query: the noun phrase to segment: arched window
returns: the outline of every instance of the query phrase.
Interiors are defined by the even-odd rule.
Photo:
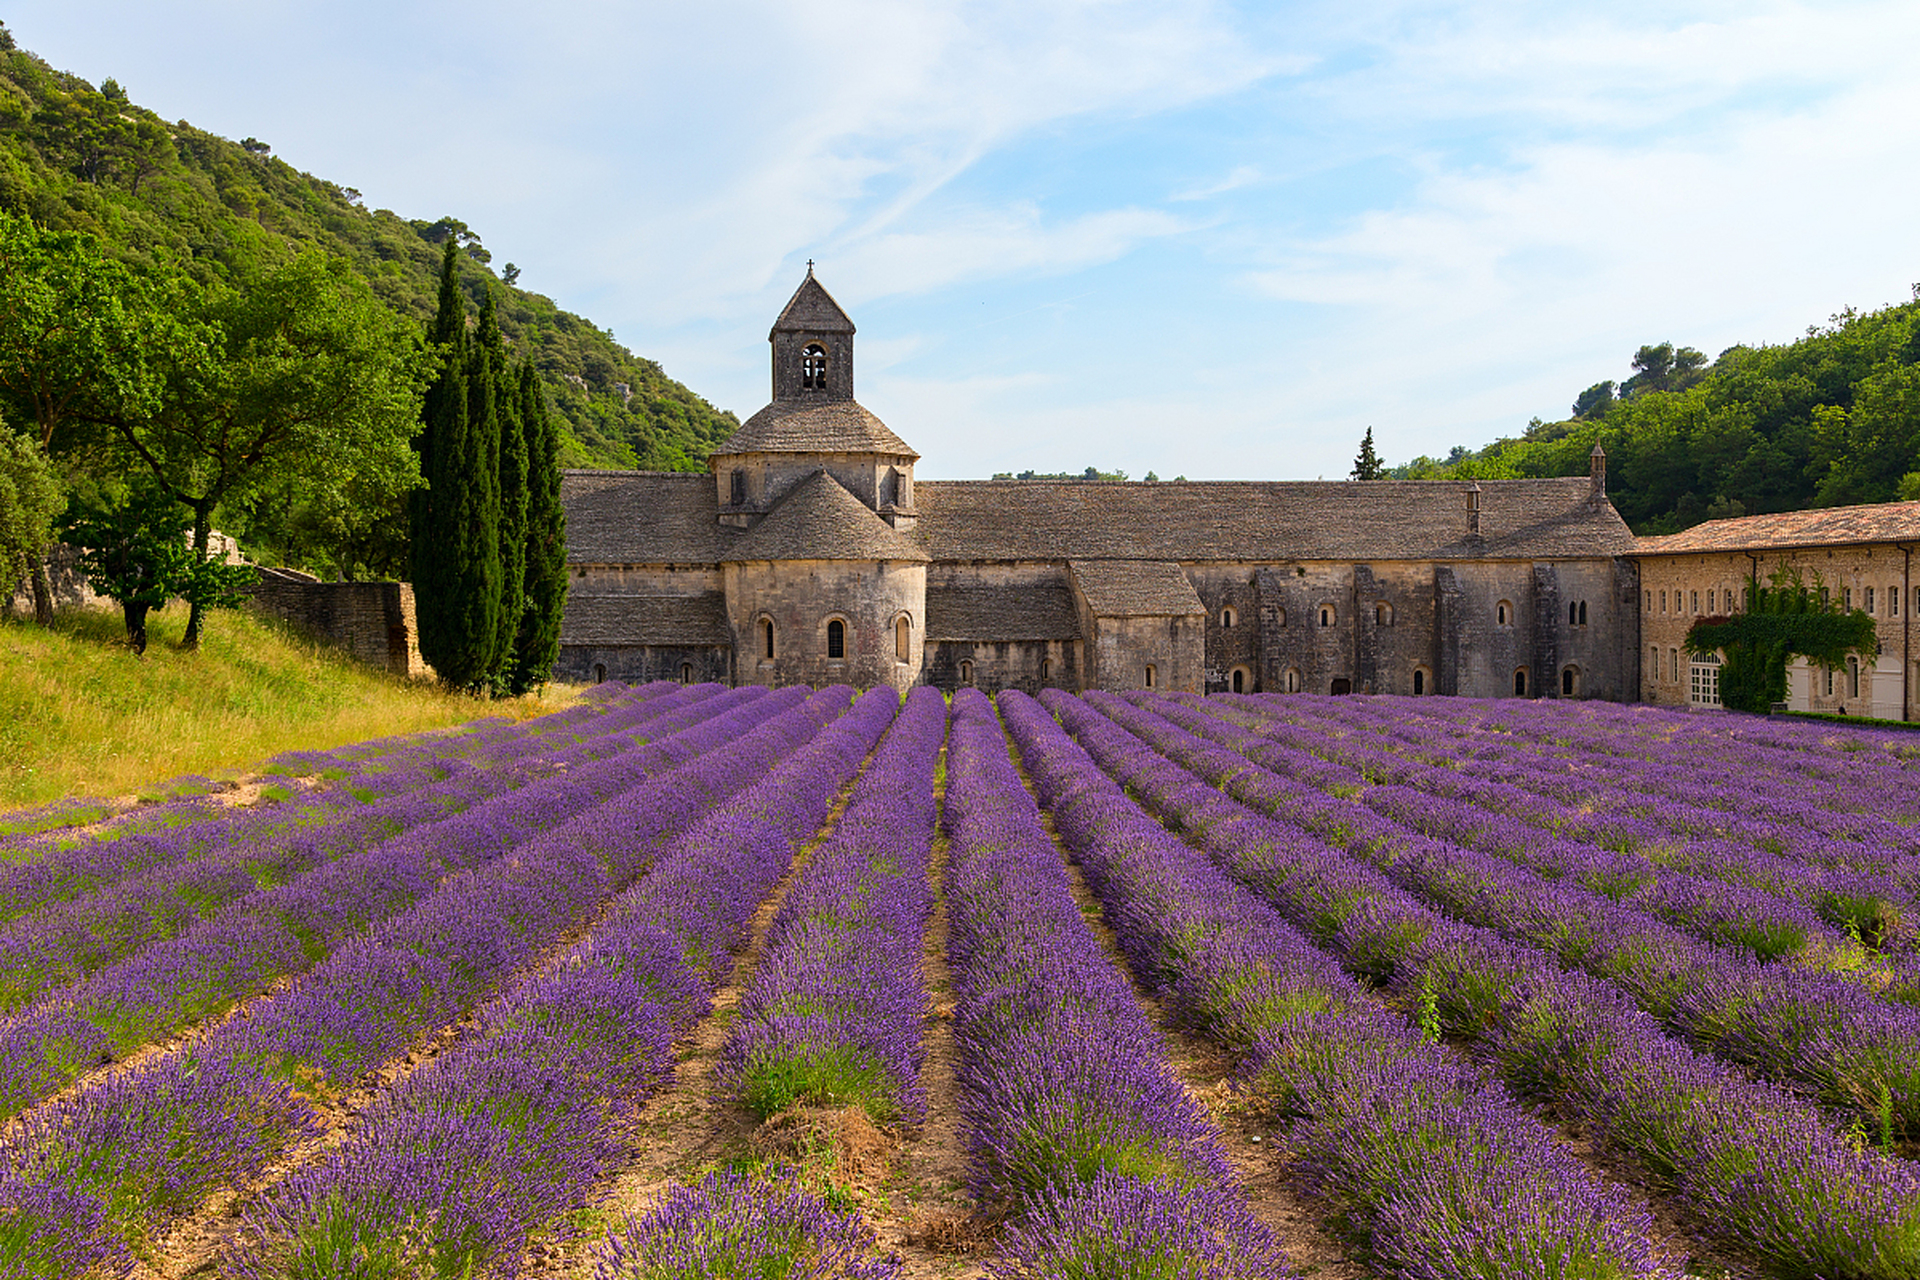
[[[1287,620],[1287,616],[1284,608],[1277,608],[1275,611],[1275,625],[1281,627],[1285,627]]]
[[[1319,608],[1319,625],[1324,629],[1334,625],[1336,614],[1333,604],[1322,604]]]
[[[1860,668],[1859,659],[1855,656],[1849,656],[1847,660],[1849,683],[1849,696],[1857,699],[1860,695]]]
[[[1394,616],[1392,606],[1384,602],[1376,604],[1376,625],[1382,627],[1392,626]]]
[[[1236,668],[1231,671],[1230,682],[1231,692],[1238,694],[1245,692],[1245,671],[1240,668]]]
[[[1527,697],[1527,671],[1522,667],[1514,672],[1513,689],[1515,697]]]
[[[912,630],[912,624],[909,616],[901,615],[895,621],[895,632],[896,661],[904,663],[910,662]]]
[[[693,675],[693,667],[691,663],[682,663],[680,670],[680,682],[683,684],[691,684]]]
[[[762,647],[764,659],[772,660],[775,656],[775,630],[773,621],[769,619],[762,619],[760,624],[762,635]]]
[[[1652,678],[1657,681],[1660,677],[1660,652],[1657,646],[1650,647],[1651,658]]]
[[[828,360],[824,348],[817,343],[807,344],[802,356],[802,389],[826,389]]]
[[[604,664],[595,664],[593,671],[595,684],[606,682],[606,668]]]
[[[826,631],[827,645],[827,655],[829,659],[845,659],[845,623],[838,619],[833,619],[828,622]]]
[[[1499,627],[1508,627],[1512,625],[1513,612],[1511,603],[1502,599],[1496,605],[1496,622]]]
[[[1561,673],[1561,696],[1566,697],[1572,697],[1576,692],[1577,681],[1576,670],[1573,666],[1566,666]]]
[[[1039,673],[1041,682],[1043,686],[1047,685],[1051,677],[1051,660],[1048,658],[1043,658],[1040,663]]]
[[[1232,629],[1235,625],[1235,615],[1234,610],[1230,607],[1222,609],[1221,618],[1221,624],[1223,628]]]
[[[1301,688],[1301,674],[1297,668],[1289,668],[1286,672],[1284,678],[1285,691],[1290,692],[1298,692]]]
[[[1144,687],[1151,689],[1156,686],[1156,669],[1154,664],[1146,664],[1144,671]]]
[[[1412,686],[1412,693],[1417,696],[1426,694],[1426,672],[1422,669],[1416,668],[1413,673]]]
[[[739,506],[746,504],[746,472],[742,469],[735,469],[731,471],[730,482],[730,505]]]
[[[1342,677],[1331,680],[1330,693],[1335,696],[1343,696],[1350,695],[1352,691],[1352,682],[1350,678]]]
[[[1577,625],[1578,621],[1578,603],[1569,602],[1569,625]]]
[[[969,660],[964,660],[959,664],[960,674],[960,684],[970,687],[974,684],[974,664]]]
[[[1587,602],[1583,600],[1578,603],[1578,625],[1586,625],[1588,622],[1588,617]]]

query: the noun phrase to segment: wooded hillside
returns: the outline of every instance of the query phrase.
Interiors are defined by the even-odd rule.
[[[629,352],[592,323],[512,284],[518,272],[505,263],[497,274],[480,239],[459,218],[408,219],[390,210],[367,210],[356,190],[295,170],[258,139],[229,141],[139,106],[110,78],[96,86],[21,49],[0,27],[0,206],[50,229],[91,233],[127,264],[176,266],[205,281],[234,281],[314,248],[345,259],[396,313],[424,323],[433,315],[441,243],[454,236],[467,250],[463,285],[476,311],[489,277],[497,290],[500,326],[513,355],[530,355],[560,416],[562,465],[699,470],[709,449],[732,431],[738,422],[662,372],[658,364]]]
[[[1531,423],[1522,436],[1497,441],[1474,453],[1457,447],[1447,459],[1419,458],[1387,473],[1397,478],[1566,476],[1586,473],[1593,443],[1601,443],[1609,458],[1609,490],[1615,506],[1638,534],[1669,533],[1718,517],[1920,498],[1920,285],[1913,301],[1865,313],[1847,309],[1790,344],[1730,347],[1710,363],[1698,351],[1665,343],[1643,347],[1632,357],[1633,375],[1620,384],[1601,381],[1579,394],[1566,421]]]

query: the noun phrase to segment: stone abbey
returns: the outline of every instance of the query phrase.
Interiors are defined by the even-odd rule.
[[[1008,688],[1561,696],[1686,702],[1687,681],[1654,680],[1642,641],[1641,545],[1606,497],[1605,455],[1596,447],[1589,477],[1489,481],[915,482],[916,451],[854,398],[854,324],[810,271],[772,327],[772,399],[709,457],[709,474],[573,471],[564,476],[571,577],[557,676],[577,680],[653,680]],[[1920,532],[1920,503],[1907,503],[1905,521]],[[1906,684],[1903,653],[1888,689]]]

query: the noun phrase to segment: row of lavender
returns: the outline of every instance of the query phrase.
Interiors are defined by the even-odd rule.
[[[1878,1143],[1920,1136],[1920,1007],[1880,998],[1853,977],[1760,961],[1725,922],[1741,918],[1702,893],[1702,908],[1687,930],[1562,878],[1546,878],[1511,860],[1532,856],[1522,843],[1485,853],[1469,835],[1456,842],[1421,834],[1422,829],[1454,833],[1487,826],[1484,817],[1460,802],[1430,802],[1416,793],[1400,792],[1394,806],[1423,816],[1418,828],[1289,777],[1302,752],[1267,741],[1260,757],[1281,770],[1249,776],[1244,758],[1229,785],[1236,795],[1278,812],[1383,868],[1394,881],[1462,919],[1548,951],[1564,962],[1610,982],[1670,1028],[1712,1052],[1806,1091],[1859,1122]],[[1245,741],[1244,734],[1193,708],[1166,705],[1167,715],[1228,746]],[[1305,766],[1323,786],[1329,782],[1324,766]]]
[[[1864,1145],[1806,1099],[1713,1059],[1662,1033],[1660,1026],[1604,981],[1562,969],[1551,953],[1437,912],[1386,873],[1364,861],[1367,845],[1324,841],[1296,824],[1344,806],[1349,818],[1369,811],[1279,779],[1241,756],[1123,699],[1090,694],[1085,705],[1049,693],[1048,700],[1103,768],[1207,854],[1214,863],[1335,954],[1350,973],[1385,982],[1406,1007],[1466,1042],[1515,1094],[1583,1123],[1591,1140],[1636,1164],[1649,1187],[1670,1201],[1700,1235],[1758,1258],[1771,1275],[1893,1278],[1920,1271],[1920,1169]]]
[[[947,884],[963,1136],[970,1149],[975,1197],[1011,1212],[995,1274],[1008,1277],[1123,1274],[1273,1276],[1289,1275],[1272,1234],[1249,1212],[1211,1122],[1167,1064],[1158,1033],[1080,913],[1062,857],[1009,758],[1007,742],[986,695],[963,689],[953,704],[944,823],[950,843]]]
[[[1372,1002],[1333,959],[1145,812],[1031,698],[1003,692],[1002,713],[1057,827],[1094,886],[1138,979],[1167,997],[1186,1024],[1226,1045],[1268,1112],[1293,1121],[1287,1139],[1321,1189],[1363,1233],[1370,1254],[1399,1275],[1432,1278],[1561,1275],[1651,1276],[1657,1274],[1648,1210],[1594,1176],[1500,1086],[1392,1012]],[[1048,698],[1078,732],[1124,750],[1124,733],[1068,698]]]
[[[656,683],[593,703],[591,719],[573,714],[566,726],[534,728],[540,721],[499,725],[455,736],[436,736],[383,754],[375,768],[353,773],[331,768],[316,769],[333,780],[291,802],[232,809],[198,807],[160,816],[144,813],[81,839],[48,840],[38,848],[16,850],[10,865],[0,870],[0,922],[11,921],[56,904],[87,898],[137,875],[229,850],[237,851],[227,862],[260,875],[276,875],[273,851],[304,835],[325,841],[327,827],[349,822],[365,827],[394,819],[363,809],[382,799],[406,796],[429,784],[453,780],[446,804],[457,805],[463,791],[490,784],[516,786],[552,767],[551,756],[595,737],[605,740],[659,711],[661,696],[689,696],[681,686]]]
[[[419,819],[398,836],[352,847],[288,884],[243,896],[175,937],[147,945],[0,1023],[0,1115],[9,1115],[108,1060],[221,1013],[274,980],[302,972],[359,932],[418,901],[451,873],[484,865],[535,834],[681,761],[711,749],[762,715],[757,694],[737,693],[700,698],[676,710],[665,698],[655,703],[664,712],[650,727],[665,736],[636,750],[626,735],[583,743],[578,768],[557,767],[541,780],[479,802],[450,817],[432,797],[422,803]]]
[[[218,1187],[243,1187],[310,1133],[316,1123],[308,1100],[333,1096],[501,989],[511,976],[648,867],[681,834],[837,716],[848,703],[844,689],[813,696],[797,690],[750,699],[747,718],[723,717],[699,731],[708,740],[682,764],[589,807],[477,867],[460,872],[372,931],[351,941],[293,984],[186,1046],[129,1071],[110,1073],[62,1099],[26,1113],[10,1133],[0,1185],[0,1227],[20,1250],[79,1231],[64,1255],[49,1245],[32,1254],[28,1275],[72,1275],[84,1267],[88,1249],[111,1262],[128,1240],[151,1236],[198,1207]]]
[[[476,1033],[374,1101],[352,1141],[278,1183],[253,1209],[226,1251],[228,1273],[247,1278],[305,1274],[512,1274],[529,1231],[586,1202],[636,1140],[637,1111],[672,1075],[671,1041],[702,1015],[752,914],[884,730],[894,711],[890,693],[872,694],[761,778],[684,831],[651,869],[613,902],[585,940],[533,972],[482,1009]],[[846,689],[815,695],[814,712],[846,707]]]

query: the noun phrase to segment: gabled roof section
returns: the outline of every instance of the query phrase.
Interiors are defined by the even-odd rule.
[[[639,595],[603,595],[569,592],[562,623],[561,644],[571,647],[586,646],[615,647],[641,644],[657,646],[730,646],[731,640],[723,593],[711,592],[688,596]]]
[[[929,586],[926,592],[926,639],[933,641],[1066,640],[1080,638],[1078,615],[1065,581],[1051,585],[1025,586]]]
[[[1159,561],[1098,560],[1070,562],[1073,580],[1095,617],[1156,617],[1204,615],[1206,610],[1178,563]]]
[[[1636,539],[1609,503],[1590,503],[1590,479],[1584,477],[1480,481],[1480,537],[1467,534],[1466,483],[1451,481],[1216,481],[1176,482],[918,481],[914,493],[918,519],[913,531],[935,560],[1161,560],[1174,562],[1324,560],[1370,561],[1580,558],[1633,555]]]
[[[772,511],[720,558],[725,562],[803,560],[926,562],[929,555],[916,543],[899,533],[823,470],[815,472],[788,493]]]
[[[1896,542],[1920,542],[1920,500],[1808,510],[1713,520],[1676,534],[1638,539],[1635,554],[1645,556]]]
[[[876,453],[916,459],[918,455],[872,413],[852,400],[814,401],[788,399],[776,401],[756,413],[714,451],[714,456],[756,452],[791,453]]]
[[[740,536],[737,530],[719,524],[714,480],[710,474],[599,470],[570,470],[562,472],[561,493],[567,516],[567,559],[569,564],[716,564],[722,551]]]
[[[855,333],[855,326],[846,313],[814,276],[810,265],[808,274],[775,321],[769,336],[784,330],[818,333]]]

